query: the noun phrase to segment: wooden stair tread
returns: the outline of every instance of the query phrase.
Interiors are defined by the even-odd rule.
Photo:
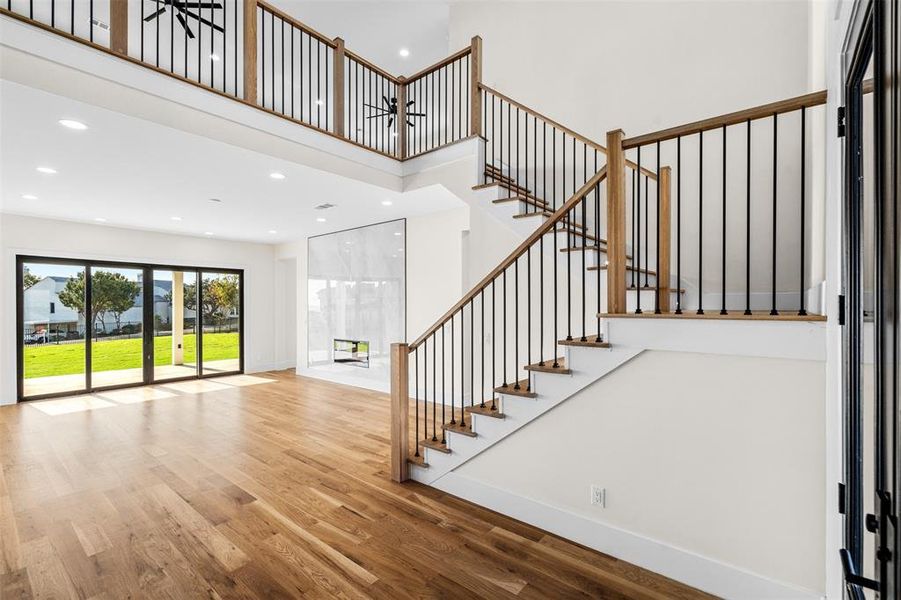
[[[531,196],[520,195],[516,195],[505,198],[496,199],[491,202],[495,204],[500,204],[512,202],[517,202],[524,203],[530,206],[540,209],[544,211],[548,208],[547,204],[541,200]]]
[[[425,461],[424,453],[419,456],[408,456],[407,461],[409,464],[418,466],[423,468],[427,468],[430,466]]]
[[[565,366],[564,358],[559,356],[556,360],[558,367],[553,367],[554,359],[549,359],[544,361],[544,366],[537,363],[531,365],[527,365],[523,368],[530,371],[559,374],[570,374],[571,370]]]
[[[652,270],[626,265],[625,267],[627,271],[633,271],[641,273],[646,273],[651,276],[656,276],[656,272]],[[608,264],[602,264],[604,265],[592,266],[587,267],[587,270],[593,271],[596,270],[608,270]],[[655,289],[655,286],[650,286],[646,289]]]
[[[519,381],[520,389],[515,388],[515,382],[512,384],[508,384],[505,388],[503,385],[493,388],[495,392],[522,397],[535,398],[537,394],[528,390],[529,383],[530,383],[528,378]]]
[[[527,218],[539,216],[546,218],[549,218],[553,216],[553,212],[543,211],[533,211],[531,212],[521,213],[513,216],[513,218]],[[576,222],[564,221],[568,227],[585,231],[585,226],[580,223]],[[577,233],[577,235],[582,235],[581,233]]]
[[[640,314],[632,312],[620,314],[598,313],[597,318],[654,318],[677,319],[703,319],[726,320],[758,320],[781,321],[796,321],[819,322],[826,321],[826,316],[817,314],[799,315],[795,312],[784,311],[778,315],[770,315],[768,311],[754,311],[749,315],[745,315],[742,309],[731,311],[725,315],[719,314],[719,309],[712,308],[703,314],[697,314],[696,309],[685,309],[681,315],[671,312],[656,314],[651,309]]]
[[[471,429],[471,423],[467,424],[465,427],[460,425],[458,422],[453,424],[445,424],[442,428],[446,431],[455,433],[463,435],[470,437],[476,437],[477,434]]]
[[[451,449],[447,448],[446,444],[442,444],[440,440],[434,441],[430,438],[426,438],[428,439],[421,440],[420,443],[422,446],[447,454],[451,454]]]
[[[496,409],[492,410],[490,406],[490,403],[486,403],[486,405],[483,409],[480,405],[476,405],[471,407],[467,407],[464,409],[465,411],[473,414],[477,414],[494,418],[498,418],[502,419],[506,417],[501,411]]]
[[[482,184],[478,184],[472,187],[473,190],[485,189],[491,187],[500,187],[512,193],[523,193],[528,195],[531,194],[530,190],[509,183],[498,181],[491,182],[487,182]]]
[[[558,341],[558,345],[569,346],[603,348],[607,348],[612,347],[610,343],[605,341],[597,342],[596,339],[596,335],[586,335],[586,341],[582,341],[580,337],[575,337],[571,340],[562,340]]]

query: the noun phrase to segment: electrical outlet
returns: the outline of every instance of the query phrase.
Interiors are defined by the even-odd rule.
[[[591,485],[590,490],[590,503],[593,505],[598,505],[605,509],[606,505],[606,489],[596,485]]]

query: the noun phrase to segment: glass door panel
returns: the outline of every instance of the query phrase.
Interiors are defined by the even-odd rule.
[[[153,379],[157,381],[196,376],[198,372],[197,358],[197,323],[196,317],[197,295],[197,275],[195,271],[168,271],[158,270],[153,272],[153,318],[154,360]]]
[[[93,266],[91,270],[91,385],[92,389],[143,382],[143,269],[111,266]]]
[[[79,265],[26,262],[21,265],[22,286],[21,297],[23,322],[19,324],[22,332],[23,396],[28,397],[82,391],[86,389],[85,294],[85,268]]]
[[[241,371],[241,365],[241,292],[241,281],[238,273],[203,272],[201,290],[201,313],[202,331],[201,340],[202,374],[207,375]]]

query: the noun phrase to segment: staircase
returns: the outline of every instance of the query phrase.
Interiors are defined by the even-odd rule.
[[[753,248],[754,254],[773,253],[772,287],[762,293],[751,286],[750,177],[746,176],[747,201],[730,208],[725,188],[713,199],[722,209],[721,221],[700,220],[691,240],[682,239],[687,200],[662,145],[675,145],[676,175],[683,160],[683,139],[694,139],[703,150],[704,138],[716,135],[724,156],[718,186],[730,176],[725,155],[727,135],[735,129],[751,149],[751,121],[765,121],[775,130],[788,113],[801,114],[803,139],[805,112],[824,103],[823,94],[807,95],[626,140],[620,131],[609,133],[605,148],[495,91],[480,85],[485,115],[481,121],[485,163],[476,189],[496,188],[492,205],[516,205],[512,220],[539,222],[522,244],[414,342],[394,346],[392,377],[394,416],[393,475],[398,481],[408,477],[431,484],[636,356],[642,347],[620,348],[603,334],[606,320],[616,318],[823,320],[822,315],[808,314],[804,271],[805,167],[805,155],[778,154],[776,167],[800,172],[798,204],[802,224],[796,235],[780,235],[774,224],[770,242]],[[745,269],[727,272],[727,208],[747,221]],[[779,291],[777,250],[800,246],[801,280],[795,295]],[[720,287],[705,295],[704,258],[721,270]],[[711,187],[703,169],[690,201],[697,212]],[[703,235],[723,240],[721,256],[704,256]],[[689,243],[698,249],[695,266],[682,260]],[[744,294],[727,289],[727,282],[745,280]],[[765,157],[747,155],[746,159],[773,161],[777,148]],[[772,182],[776,206],[778,190]],[[785,311],[787,301],[797,307]],[[711,297],[719,301],[711,310]]]

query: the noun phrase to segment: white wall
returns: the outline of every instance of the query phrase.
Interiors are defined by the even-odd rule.
[[[466,464],[455,473],[562,511],[603,523],[769,579],[821,594],[824,588],[824,569],[821,556],[824,540],[824,363],[817,361],[760,358],[657,351],[648,351]],[[606,508],[589,505],[589,491],[592,483],[606,488]]]
[[[0,300],[0,404],[10,404],[16,402],[16,321],[14,276],[16,254],[96,259],[207,267],[241,268],[245,273],[245,370],[251,372],[276,368],[284,362],[285,346],[277,343],[276,328],[285,318],[278,314],[275,296],[275,251],[272,245],[220,241],[216,240],[2,214],[0,220],[0,279],[4,283]]]

